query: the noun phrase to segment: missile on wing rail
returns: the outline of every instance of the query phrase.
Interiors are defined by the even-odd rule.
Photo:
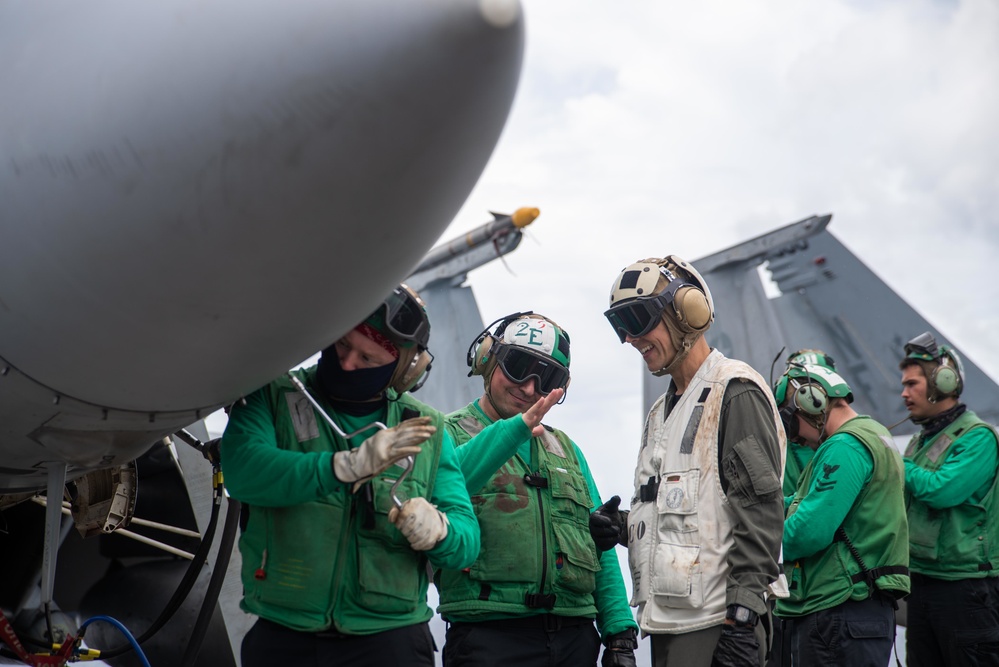
[[[534,221],[540,213],[539,208],[521,207],[512,214],[491,213],[495,219],[480,226],[455,239],[432,248],[406,281],[409,286],[418,291],[441,281],[449,281],[460,277],[462,281],[466,273],[514,250],[523,238],[523,229]]]

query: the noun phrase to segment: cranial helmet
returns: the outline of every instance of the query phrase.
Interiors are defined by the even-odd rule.
[[[793,365],[821,366],[833,371],[836,371],[834,359],[823,351],[818,349],[806,348],[797,351],[790,355],[787,362],[789,368]]]
[[[415,392],[424,384],[430,372],[433,356],[428,349],[430,330],[430,323],[424,303],[416,291],[404,284],[400,284],[365,321],[383,333],[399,350],[398,363],[388,386],[400,394],[407,391]]]
[[[516,313],[501,318],[488,325],[470,345],[466,357],[470,375],[482,375],[487,391],[493,373],[498,366],[511,381],[519,384],[535,377],[540,393],[547,394],[556,388],[565,388],[569,385],[570,345],[568,333],[551,319],[529,311]]]
[[[798,425],[794,415],[799,415],[810,424],[821,431],[825,423],[832,399],[841,398],[852,404],[854,398],[850,387],[838,373],[823,366],[802,364],[795,362],[789,362],[789,367],[779,379],[774,387],[775,398],[788,438],[794,440],[798,435]]]
[[[947,345],[937,346],[933,333],[925,332],[910,340],[904,347],[905,357],[899,366],[903,368],[914,363],[921,367],[927,380],[927,399],[932,403],[947,398],[958,398],[963,390],[964,380],[963,363],[954,349]]]
[[[649,258],[625,267],[613,283],[610,298],[610,308],[604,313],[622,343],[627,336],[639,337],[650,332],[662,320],[668,328],[676,354],[669,366],[654,372],[657,376],[668,373],[684,358],[698,338],[709,328],[714,318],[714,310],[712,297],[705,281],[691,264],[675,255],[670,255],[665,258]]]

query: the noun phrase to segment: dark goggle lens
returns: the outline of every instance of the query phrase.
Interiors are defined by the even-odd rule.
[[[533,377],[537,379],[537,386],[539,393],[546,395],[555,389],[565,387],[569,379],[569,371],[555,361],[539,357],[515,347],[505,345],[496,353],[498,365],[509,380],[520,385]]]
[[[604,314],[617,334],[621,342],[625,342],[626,336],[638,337],[646,334],[656,326],[667,301],[661,297],[656,297],[651,299],[641,299],[618,305],[607,310]]]
[[[778,412],[788,440],[792,441],[796,441],[799,435],[799,426],[794,409],[789,406],[784,406]]]
[[[408,293],[398,288],[385,302],[386,312],[386,325],[391,332],[403,339],[414,341],[426,348],[429,338],[429,326],[423,315],[422,309]]]
[[[925,332],[909,341],[904,347],[904,351],[907,357],[916,357],[929,361],[937,359],[937,345],[934,337],[930,332]]]

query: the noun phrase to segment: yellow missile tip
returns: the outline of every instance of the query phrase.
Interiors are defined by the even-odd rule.
[[[535,207],[523,207],[518,209],[511,215],[511,219],[516,228],[523,228],[532,223],[540,214],[540,210]]]

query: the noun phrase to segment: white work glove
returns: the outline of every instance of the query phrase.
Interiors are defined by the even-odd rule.
[[[421,450],[420,444],[428,439],[436,432],[436,428],[430,425],[430,417],[417,417],[402,422],[395,427],[380,430],[364,441],[359,447],[346,451],[339,451],[334,454],[332,461],[334,476],[343,483],[355,482],[354,490],[401,459],[419,454]]]
[[[390,510],[388,518],[408,540],[412,549],[419,551],[426,551],[434,547],[447,536],[449,523],[445,514],[440,511],[423,497],[415,497],[404,502],[401,509],[394,507]]]

